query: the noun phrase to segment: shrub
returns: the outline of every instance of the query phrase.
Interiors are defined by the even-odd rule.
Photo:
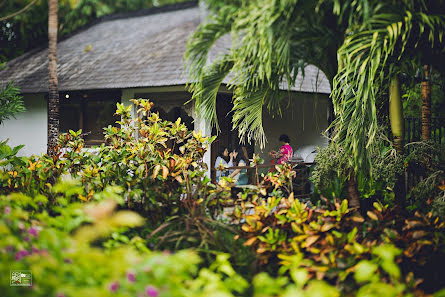
[[[59,199],[62,207],[51,208],[51,215],[44,209],[48,201],[44,196],[31,198],[22,194],[14,194],[0,197],[0,231],[2,238],[0,245],[0,273],[1,283],[0,288],[3,296],[82,296],[86,295],[105,296],[205,296],[212,294],[223,296],[232,296],[236,292],[243,292],[247,285],[246,281],[233,270],[226,255],[218,255],[211,266],[200,268],[200,258],[195,252],[183,250],[173,254],[141,251],[131,243],[106,251],[94,244],[101,238],[108,237],[111,232],[117,228],[131,228],[143,223],[143,219],[132,211],[115,211],[116,200],[106,200],[85,205],[78,203],[65,204],[62,200],[69,201],[70,184],[60,184],[59,189],[63,195]],[[9,270],[31,270],[33,274],[33,287],[9,287]]]
[[[426,216],[417,213],[413,217],[405,219],[381,204],[374,202],[374,210],[368,211],[366,219],[349,209],[346,201],[331,203],[325,198],[325,208],[309,207],[302,203],[291,194],[289,198],[271,195],[267,197],[253,195],[251,200],[240,202],[234,220],[245,221],[242,226],[242,237],[246,240],[245,245],[250,246],[256,252],[259,265],[272,271],[285,271],[297,265],[307,277],[327,280],[341,288],[344,293],[353,292],[361,286],[364,279],[359,276],[353,277],[357,270],[372,268],[382,287],[391,286],[395,296],[402,292],[416,292],[423,278],[428,283],[421,289],[436,290],[445,284],[438,274],[424,268],[433,266],[437,269],[445,259],[445,223],[430,213]],[[389,243],[394,246],[385,248],[381,246]],[[379,260],[374,257],[386,258]],[[389,264],[383,264],[387,259]],[[390,258],[389,253],[394,254]]]
[[[23,99],[20,95],[20,90],[14,86],[12,82],[9,82],[4,88],[0,89],[0,124],[6,120],[14,116],[17,113],[26,111],[22,98]]]

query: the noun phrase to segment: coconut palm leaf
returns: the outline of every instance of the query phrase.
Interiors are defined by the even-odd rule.
[[[190,77],[196,81],[189,86],[196,104],[197,113],[217,127],[215,104],[217,84],[221,77],[217,77],[208,84],[199,82],[204,78],[209,81],[216,69],[204,66],[208,61],[209,50],[216,40],[228,32],[232,33],[233,45],[231,51],[223,59],[232,61],[231,75],[232,79],[227,86],[234,91],[234,116],[233,127],[238,130],[242,139],[254,139],[261,145],[265,143],[265,137],[262,127],[261,115],[263,108],[260,103],[264,104],[272,112],[280,113],[280,103],[283,97],[277,91],[285,85],[289,89],[295,85],[296,78],[299,72],[304,73],[304,67],[308,64],[314,64],[334,75],[336,70],[336,46],[332,46],[333,41],[336,42],[334,30],[326,26],[327,21],[315,12],[316,4],[310,1],[298,1],[294,0],[274,1],[259,0],[235,2],[225,9],[214,10],[216,15],[210,17],[207,22],[201,26],[189,41],[185,59],[190,72]],[[335,62],[329,64],[325,58],[329,50]],[[256,114],[255,120],[247,115],[247,113]],[[260,100],[261,94],[267,94],[267,98]],[[212,6],[219,1],[209,1]],[[246,99],[247,105],[240,102]]]
[[[442,37],[445,27],[445,16],[413,11],[413,1],[404,1],[402,5],[374,5],[375,8],[367,23],[359,26],[351,27],[356,29],[351,31],[338,51],[339,69],[334,79],[332,95],[336,119],[332,125],[337,131],[334,140],[354,156],[353,164],[356,169],[369,167],[369,153],[372,149],[377,129],[377,121],[376,102],[383,89],[388,88],[389,78],[397,74],[403,61],[407,47],[416,47],[426,34],[431,48],[437,40],[442,43]]]
[[[229,55],[226,55],[203,68],[203,72],[196,83],[191,84],[189,88],[192,92],[192,100],[195,100],[195,107],[199,112],[200,116],[208,121],[213,128],[219,129],[216,111],[216,99],[219,88],[223,80],[233,67],[233,61],[231,60]]]

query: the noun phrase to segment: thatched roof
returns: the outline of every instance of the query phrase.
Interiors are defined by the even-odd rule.
[[[58,65],[59,91],[66,91],[101,89],[117,89],[141,87],[184,85],[188,82],[184,70],[183,55],[185,50],[187,38],[191,35],[203,19],[200,13],[200,9],[196,2],[188,2],[161,8],[155,8],[128,14],[120,14],[106,17],[68,37],[58,43]],[[41,48],[25,54],[7,63],[4,69],[0,70],[0,86],[4,86],[9,81],[13,80],[23,93],[43,93],[48,91],[48,72],[47,49]],[[313,66],[307,66],[304,80],[300,77],[296,84],[294,91],[326,93],[330,93],[329,83],[324,74]],[[214,58],[218,53],[231,46],[231,38],[224,38],[215,45],[210,56]]]

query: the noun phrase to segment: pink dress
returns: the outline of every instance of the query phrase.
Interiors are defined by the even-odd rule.
[[[286,163],[290,160],[292,159],[293,151],[293,150],[290,145],[286,144],[287,145],[283,145],[280,149],[280,154],[282,154],[282,157],[278,160],[278,164],[281,164]]]

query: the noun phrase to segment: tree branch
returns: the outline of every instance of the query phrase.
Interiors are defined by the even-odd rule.
[[[37,0],[33,0],[32,2],[27,5],[23,8],[16,12],[7,16],[0,18],[0,22],[3,21],[7,20],[16,16],[24,12],[30,8],[33,5],[37,2]],[[3,3],[2,4],[3,6]]]

